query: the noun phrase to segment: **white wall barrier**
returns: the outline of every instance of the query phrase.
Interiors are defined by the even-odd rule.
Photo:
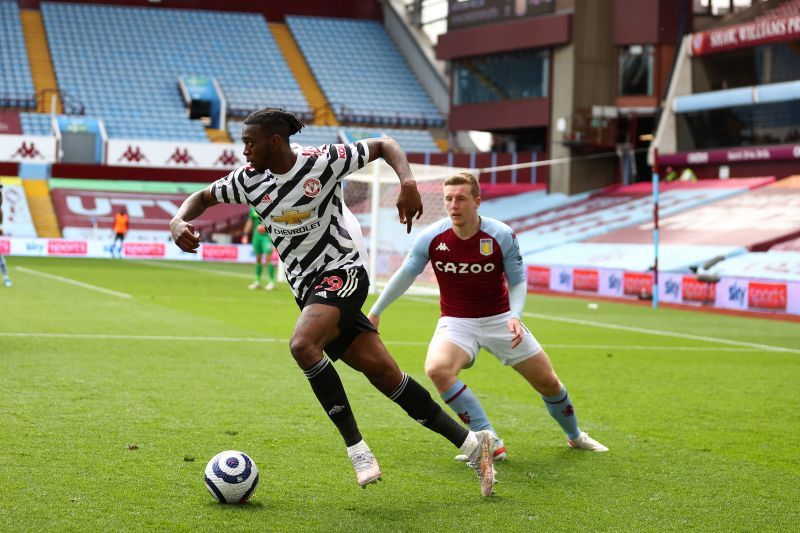
[[[243,145],[230,143],[132,140],[124,139],[109,139],[106,146],[106,161],[108,165],[117,166],[127,166],[197,168],[213,168],[225,170],[231,170],[246,163],[245,159],[242,153]]]
[[[52,136],[8,135],[0,135],[0,161],[5,162],[55,163],[58,158],[58,145],[56,137]]]
[[[722,277],[717,284],[698,280],[695,276],[676,273],[659,273],[659,300],[663,302],[688,305],[704,305],[717,308],[756,312],[782,313],[800,315],[800,282],[788,282],[730,277]],[[588,296],[592,294],[607,297],[636,299],[643,294],[652,295],[653,277],[652,272],[632,272],[616,269],[601,269],[530,265],[528,269],[528,291],[543,290],[572,293]]]
[[[217,261],[247,263],[255,262],[252,245],[234,244],[220,244],[202,243],[197,254],[184,253],[171,242],[124,242],[122,257],[128,259],[160,259],[198,261]],[[108,240],[83,240],[0,237],[0,255],[17,256],[107,258],[111,257],[112,242]]]

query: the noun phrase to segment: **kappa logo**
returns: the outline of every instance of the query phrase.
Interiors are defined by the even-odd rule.
[[[144,154],[139,146],[128,145],[128,146],[124,153],[119,157],[117,161],[120,162],[124,159],[125,161],[138,163],[143,161],[145,162],[149,162],[148,158]]]
[[[345,406],[341,405],[334,405],[328,412],[329,416],[332,416],[341,412],[345,409]]]
[[[305,196],[313,198],[317,196],[321,190],[321,185],[319,180],[315,178],[308,178],[304,183],[302,188]]]
[[[167,163],[173,162],[176,164],[187,165],[191,163],[197,165],[197,162],[186,147],[181,150],[181,148],[176,146],[175,150],[169,158],[164,162]]]
[[[44,157],[32,141],[30,144],[22,141],[21,145],[11,157],[12,159],[16,156],[22,159],[44,159]]]
[[[216,165],[218,164],[222,166],[234,166],[240,163],[240,160],[233,149],[229,150],[223,150],[221,154],[214,163]]]
[[[441,242],[435,249],[435,250],[440,251],[450,251],[446,244],[443,242]]]
[[[320,291],[316,293],[315,294],[315,295],[323,298],[327,298],[327,293],[324,291]]]

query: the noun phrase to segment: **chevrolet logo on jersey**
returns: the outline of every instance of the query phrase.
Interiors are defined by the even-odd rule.
[[[493,246],[492,239],[480,239],[480,253],[485,256],[491,255],[493,251]]]
[[[311,211],[305,211],[303,212],[295,210],[284,210],[282,216],[273,216],[273,221],[290,225],[298,224],[305,219],[309,218],[311,215]]]

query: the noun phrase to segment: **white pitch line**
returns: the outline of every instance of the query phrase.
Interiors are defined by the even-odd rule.
[[[25,333],[9,332],[0,332],[0,337],[43,338],[78,339],[138,340],[157,341],[192,341],[215,342],[242,342],[265,343],[288,343],[290,339],[256,337],[234,338],[223,337],[189,336],[133,335],[103,334],[44,333],[30,332]]]
[[[108,289],[82,282],[73,279],[42,272],[24,267],[16,266],[16,270],[37,276],[46,278],[68,284],[74,285],[82,288],[99,292],[120,298],[131,299],[132,295]]]
[[[800,350],[771,345],[726,339],[660,330],[613,324],[561,317],[555,317],[547,315],[524,312],[523,316],[533,318],[602,328],[669,337],[710,342],[761,350],[794,353],[800,354]]]
[[[0,332],[0,337],[33,338],[86,339],[111,340],[171,341],[188,341],[246,343],[289,343],[289,339],[281,338],[255,337],[229,337],[146,335],[85,334],[65,333],[10,332]],[[678,346],[619,345],[579,344],[546,344],[547,348],[579,350],[621,350],[626,351],[639,350],[662,351],[712,351],[745,352],[751,351],[751,348],[731,347],[727,348],[713,347]],[[409,341],[387,340],[383,339],[385,344],[400,345],[427,346],[428,341]]]
[[[760,350],[793,353],[800,354],[800,350],[778,346],[705,336],[661,330],[622,325],[556,316],[525,312],[523,316],[537,319],[595,327],[616,330],[654,335],[723,344]],[[421,297],[408,296],[407,299],[427,303],[437,303],[439,301]]]
[[[181,270],[193,271],[216,275],[248,279],[252,278],[252,276],[247,274],[210,269],[195,266],[183,265],[179,265],[172,263],[165,263],[154,261],[146,261],[139,261],[139,263],[163,268]]]

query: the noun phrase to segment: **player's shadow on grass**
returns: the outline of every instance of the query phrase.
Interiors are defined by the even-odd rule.
[[[251,513],[263,512],[269,509],[263,502],[257,501],[250,502],[237,504],[224,504],[217,502],[209,502],[207,507],[217,509],[221,512],[228,512]]]

